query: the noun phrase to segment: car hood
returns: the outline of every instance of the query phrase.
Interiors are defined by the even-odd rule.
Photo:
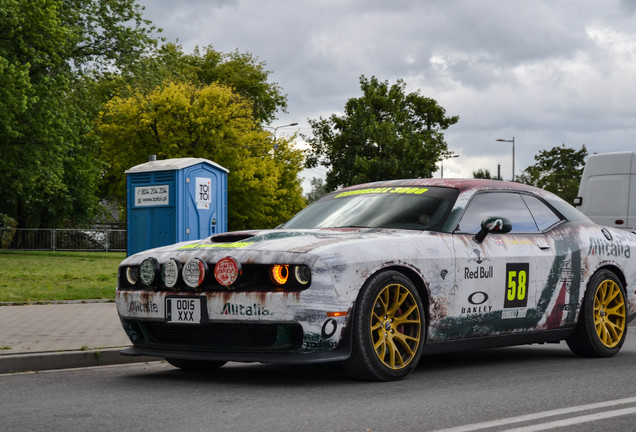
[[[388,236],[393,238],[425,234],[421,231],[394,230],[371,228],[332,228],[328,229],[304,229],[282,230],[278,229],[270,230],[247,231],[235,232],[221,234],[199,241],[180,245],[179,250],[196,249],[242,249],[252,251],[307,253],[345,243],[377,240],[384,239]]]
[[[220,254],[229,254],[232,249],[234,255],[241,255],[245,257],[261,254],[265,255],[273,253],[298,253],[329,254],[333,253],[333,248],[339,248],[358,245],[362,242],[373,243],[377,242],[381,245],[389,237],[393,239],[427,235],[432,232],[369,228],[331,228],[329,229],[257,230],[223,233],[201,240],[179,243],[143,251],[129,257],[125,260],[126,264],[138,263],[146,257],[150,255],[157,257],[171,257],[195,254],[205,256]]]

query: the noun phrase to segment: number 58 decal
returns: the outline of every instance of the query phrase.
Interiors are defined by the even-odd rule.
[[[504,303],[504,308],[526,307],[528,299],[529,266],[528,263],[506,263],[506,291]]]

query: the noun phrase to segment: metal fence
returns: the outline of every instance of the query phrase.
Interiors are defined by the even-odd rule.
[[[15,234],[11,243],[8,249],[30,250],[63,251],[95,251],[118,252],[127,251],[127,231],[120,229],[16,229]]]

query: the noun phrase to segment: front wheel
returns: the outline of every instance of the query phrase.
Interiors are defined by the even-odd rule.
[[[626,316],[625,291],[620,280],[611,271],[603,270],[594,275],[589,282],[588,286],[580,313],[579,320],[571,337],[566,340],[567,344],[575,354],[586,357],[610,357],[619,352],[625,340],[627,323]]]
[[[343,365],[349,375],[361,379],[384,381],[397,380],[407,375],[416,367],[423,350],[425,335],[425,320],[424,309],[418,291],[410,280],[401,273],[394,271],[385,271],[375,275],[365,284],[358,298],[353,321],[352,338],[352,355]]]

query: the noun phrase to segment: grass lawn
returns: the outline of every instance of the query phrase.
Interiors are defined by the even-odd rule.
[[[114,299],[118,265],[125,257],[125,253],[85,252],[16,251],[12,250],[0,250],[0,302],[22,302],[56,300]]]

